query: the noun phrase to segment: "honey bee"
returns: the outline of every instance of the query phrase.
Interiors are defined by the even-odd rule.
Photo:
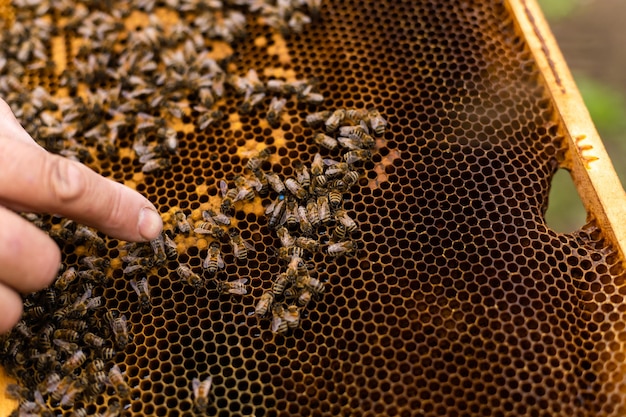
[[[180,210],[179,210],[174,213],[174,215],[176,222],[176,226],[179,231],[180,232],[185,234],[190,232],[189,231],[191,230],[191,226],[187,219],[187,216]]]
[[[54,284],[55,288],[61,291],[66,290],[70,284],[76,280],[77,275],[75,267],[70,267],[63,272],[57,279]]]
[[[324,173],[325,165],[324,160],[320,154],[316,153],[314,157],[313,161],[311,165],[311,175],[316,176],[322,175]]]
[[[190,285],[194,286],[198,291],[204,284],[204,279],[197,274],[193,272],[190,268],[185,265],[178,265],[177,272],[181,279],[185,279],[188,283]]]
[[[203,88],[205,87],[198,89],[198,97],[202,105],[208,108],[212,107],[215,102],[215,98],[214,97],[211,89],[209,88]]]
[[[285,187],[297,198],[301,200],[306,198],[308,193],[307,192],[300,183],[293,178],[287,178],[284,182]]]
[[[220,282],[218,285],[218,291],[223,294],[230,294],[243,295],[247,294],[247,290],[244,284],[249,280],[246,278],[240,278],[234,281],[230,281]]]
[[[90,346],[99,348],[103,346],[105,342],[103,338],[98,336],[91,332],[88,332],[83,335],[83,340],[86,344]]]
[[[369,150],[354,150],[352,151],[346,152],[343,156],[344,161],[350,165],[354,164],[358,162],[362,162],[370,160],[372,155]]]
[[[230,243],[233,250],[233,254],[237,259],[241,261],[245,261],[248,255],[248,251],[254,251],[255,249],[253,245],[243,239],[240,235],[237,229],[231,228],[229,231],[230,239]]]
[[[123,270],[124,275],[128,276],[132,276],[145,273],[153,266],[152,260],[147,258],[141,258],[136,261],[126,266]]]
[[[75,342],[79,339],[79,335],[77,331],[70,329],[57,329],[59,330],[55,330],[53,335],[55,340],[62,340],[70,342]]]
[[[117,394],[121,397],[128,397],[130,393],[130,389],[128,386],[118,365],[113,365],[109,371],[109,379],[115,390]]]
[[[320,220],[321,224],[326,224],[330,223],[331,218],[331,214],[329,202],[328,197],[325,195],[317,197],[317,205],[318,213]]]
[[[88,325],[86,321],[82,320],[70,319],[64,319],[59,322],[59,326],[63,329],[70,329],[78,332],[82,332],[86,330]]]
[[[299,11],[295,11],[292,15],[288,22],[288,27],[292,30],[297,33],[302,32],[304,26],[311,23],[311,18],[307,15]]]
[[[286,208],[286,204],[284,198],[274,202],[268,206],[266,210],[265,209],[265,214],[269,216],[268,225],[271,228],[275,228],[282,225],[284,222],[283,218],[285,213]]]
[[[209,397],[212,385],[212,377],[210,376],[203,381],[201,381],[197,378],[192,379],[192,389],[194,397],[194,405],[197,411],[201,413],[204,413],[208,407]]]
[[[257,169],[253,171],[254,175],[258,184],[257,189],[257,191],[260,196],[264,196],[267,195],[269,188],[269,183],[265,175],[261,170],[262,169]]]
[[[130,284],[133,289],[137,294],[140,303],[141,309],[144,313],[150,311],[151,303],[148,283],[145,277],[138,282],[134,279],[130,279]]]
[[[246,95],[243,101],[239,107],[240,113],[246,115],[250,113],[253,109],[255,107],[264,99],[266,94],[264,92],[258,93],[252,93],[249,91]]]
[[[167,158],[155,158],[149,160],[145,162],[142,168],[142,172],[147,174],[148,173],[152,173],[167,169],[171,166],[171,161]]]
[[[203,262],[203,268],[207,269],[210,276],[215,275],[218,269],[223,269],[225,265],[221,253],[220,248],[220,244],[217,242],[212,242],[209,247],[208,251],[207,256]]]
[[[224,225],[227,226],[231,224],[231,217],[228,216],[222,213],[216,213],[212,210],[208,209],[210,210],[205,210],[202,212],[202,216],[205,221],[212,221],[220,225]]]
[[[176,259],[178,255],[176,243],[168,236],[164,234],[164,246],[167,259],[171,260]]]
[[[313,227],[307,216],[307,211],[305,206],[300,205],[297,209],[298,209],[298,216],[299,228],[302,233],[306,235],[310,235],[313,231]],[[319,206],[318,209],[319,212]]]
[[[355,140],[357,144],[358,144],[356,148],[370,148],[374,146],[375,142],[374,138],[369,135],[369,131],[365,122],[361,121],[359,125],[349,126],[341,126],[339,129],[339,134],[340,136]]]
[[[301,275],[297,276],[296,287],[299,288],[311,290],[312,294],[318,295],[324,293],[324,284],[316,278],[311,278],[308,274],[306,275]]]
[[[332,115],[331,111],[325,110],[320,112],[311,113],[306,116],[305,120],[308,126],[315,128],[320,126],[325,123],[327,119]]]
[[[68,358],[61,368],[64,373],[69,374],[82,365],[86,360],[86,356],[83,351],[79,349]]]
[[[368,109],[368,116],[370,125],[375,134],[379,136],[383,135],[388,122],[383,118],[378,110],[374,108]]]
[[[279,274],[273,282],[272,285],[271,291],[274,296],[281,296],[290,282],[290,280],[286,272],[284,272]]]
[[[337,141],[340,146],[349,150],[358,150],[366,148],[366,147],[362,142],[361,140],[351,138],[347,137],[339,136],[337,139]]]
[[[87,246],[94,247],[100,251],[106,249],[106,246],[104,240],[98,236],[96,232],[92,229],[86,226],[81,225],[77,225],[73,235],[74,243],[79,245],[82,244],[86,244]]]
[[[295,241],[294,237],[291,236],[288,230],[288,229],[283,226],[280,226],[276,231],[279,238],[283,247],[286,247],[295,245]]]
[[[300,162],[298,162],[295,167],[296,176],[296,180],[305,190],[310,188],[310,181],[311,175],[309,169],[305,165]]]
[[[86,366],[86,370],[88,374],[92,375],[102,371],[104,370],[105,365],[102,359],[94,359]]]
[[[293,230],[297,228],[299,223],[297,205],[295,201],[291,199],[289,199],[286,204],[285,219],[288,228]]]
[[[61,398],[58,404],[62,407],[72,407],[77,396],[78,396],[83,392],[87,385],[87,381],[81,378],[78,378],[72,382]]]
[[[346,117],[353,121],[354,123],[358,123],[363,120],[365,120],[369,118],[368,111],[365,109],[349,108],[351,109],[346,109]]]
[[[348,254],[353,253],[357,250],[357,246],[356,242],[350,240],[348,241],[343,241],[331,244],[327,248],[327,253],[333,257],[337,257]]]
[[[295,282],[296,277],[301,274],[306,274],[307,270],[306,266],[304,262],[300,257],[295,256],[289,261],[287,269],[285,273],[290,282],[291,283]]]
[[[7,385],[5,391],[8,397],[21,402],[25,401],[30,394],[30,390],[17,384],[12,383]]]
[[[299,236],[301,237],[296,238],[295,243],[296,245],[313,253],[318,251],[319,249],[319,243],[317,240],[309,238],[303,236]]]
[[[240,200],[250,201],[254,200],[256,194],[254,188],[259,188],[257,184],[239,175],[235,180],[235,184],[237,188],[237,195],[233,201],[242,201]]]
[[[261,296],[255,307],[255,314],[259,317],[263,317],[271,307],[274,300],[274,293],[271,291],[265,291]]]
[[[209,221],[201,222],[195,225],[194,232],[198,234],[205,235],[209,235],[217,239],[222,238],[224,234],[224,230],[220,226],[216,224],[214,220]]]
[[[267,118],[268,122],[273,128],[277,128],[280,124],[280,116],[287,101],[285,98],[279,99],[276,97],[272,97],[269,107],[267,111]]]
[[[49,393],[52,400],[56,402],[60,401],[63,396],[68,390],[74,380],[69,376],[65,376],[62,380],[57,373],[51,373],[45,381],[45,393]]]
[[[110,266],[110,259],[102,258],[94,256],[88,256],[81,259],[80,263],[86,266],[87,268],[95,270],[107,270]]]
[[[345,109],[337,109],[326,119],[325,124],[326,132],[331,133],[335,131],[343,121],[345,117]]]
[[[338,144],[337,140],[323,133],[317,133],[314,137],[313,139],[315,143],[331,151],[337,148]]]
[[[238,193],[237,188],[233,188],[229,189],[227,183],[222,179],[219,184],[221,195],[222,193],[222,201],[220,209],[222,213],[228,215],[231,213],[232,207],[234,203]]]
[[[297,305],[302,306],[300,307],[305,307],[308,305],[312,298],[312,292],[308,289],[303,289],[298,295],[297,300],[296,298]]]
[[[270,148],[264,148],[254,156],[249,159],[246,166],[249,169],[254,172],[256,170],[260,169],[264,161],[267,161],[271,154]]]
[[[340,207],[341,207],[343,200],[343,194],[340,190],[333,188],[331,188],[328,192],[328,200],[332,209],[336,209]]]
[[[86,409],[84,407],[80,407],[82,408],[74,409],[70,415],[70,417],[88,417],[88,413]]]
[[[283,314],[283,319],[287,324],[290,329],[294,329],[298,327],[300,322],[300,315],[303,308],[295,305],[289,305],[286,310]]]
[[[162,234],[149,242],[154,254],[154,258],[156,259],[156,263],[160,264],[164,262],[167,258],[165,247],[165,242]]]
[[[277,333],[286,333],[288,329],[288,324],[283,318],[284,313],[284,309],[281,304],[276,304],[272,306],[272,317],[271,328],[272,332]]]
[[[298,96],[297,94],[298,99],[308,104],[317,105],[321,105],[324,100],[324,96],[320,93],[313,91],[314,85],[309,85],[304,88],[298,92]]]
[[[100,354],[103,359],[107,360],[111,360],[116,355],[116,351],[112,348],[108,347],[105,347],[100,350]]]
[[[33,336],[32,332],[29,327],[24,320],[25,319],[21,319],[15,326],[14,329],[22,336],[27,339],[29,339]]]
[[[355,221],[348,215],[347,211],[343,210],[337,210],[335,213],[335,217],[339,223],[348,234],[353,232],[357,229],[357,225]]]
[[[342,177],[342,181],[345,185],[346,189],[357,183],[360,177],[360,176],[359,172],[353,170],[349,170],[351,171],[346,172],[344,176]]]
[[[279,248],[278,253],[279,258],[286,261],[290,261],[294,257],[298,257],[303,258],[305,255],[305,249],[297,246],[290,246],[288,247],[283,247]]]
[[[285,185],[278,175],[274,173],[265,173],[265,176],[270,186],[276,193],[280,194],[284,194],[285,190]]]
[[[320,220],[318,208],[316,201],[313,199],[309,199],[306,206],[306,211],[307,217],[313,228],[317,228],[320,224]],[[288,245],[283,245],[286,246]]]
[[[202,131],[206,129],[211,125],[216,122],[220,120],[224,117],[224,113],[219,110],[215,110],[210,112],[206,112],[201,115],[198,120],[198,128]]]
[[[88,311],[92,310],[98,307],[102,304],[102,300],[101,296],[91,297],[92,293],[91,288],[88,288],[83,295],[76,300],[72,306],[72,313],[75,315],[81,316],[85,315]]]
[[[125,349],[131,338],[130,337],[126,317],[123,315],[113,319],[110,325],[113,333],[115,343],[118,348],[122,350]]]

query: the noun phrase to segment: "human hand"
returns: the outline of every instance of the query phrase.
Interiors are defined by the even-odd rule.
[[[145,241],[157,237],[163,227],[161,218],[150,201],[131,189],[99,175],[80,163],[49,153],[37,145],[16,119],[7,103],[0,99],[0,334],[6,332],[20,320],[23,306],[19,293],[28,293],[47,287],[56,276],[60,265],[60,250],[50,237],[14,212],[42,212],[59,214],[96,228],[113,237],[130,241]]]

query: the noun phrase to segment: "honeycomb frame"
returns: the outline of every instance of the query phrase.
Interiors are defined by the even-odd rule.
[[[179,405],[181,415],[191,414],[190,375],[209,374],[215,378],[209,415],[492,415],[563,415],[620,415],[626,410],[623,394],[623,342],[624,248],[626,232],[618,220],[624,216],[622,189],[565,64],[535,2],[510,0],[485,6],[503,19],[500,28],[516,28],[515,42],[505,45],[516,52],[533,56],[519,65],[529,70],[534,89],[524,99],[535,109],[540,139],[533,143],[522,140],[508,148],[500,143],[468,148],[470,143],[435,143],[409,133],[413,145],[396,138],[439,118],[434,108],[400,114],[385,106],[407,92],[423,94],[407,80],[379,94],[391,125],[386,144],[367,177],[361,179],[347,206],[357,214],[364,251],[354,257],[331,259],[317,254],[314,261],[327,267],[328,293],[308,313],[300,328],[286,336],[271,334],[266,323],[249,316],[255,301],[278,269],[267,254],[228,270],[232,275],[251,276],[250,270],[265,264],[252,284],[252,296],[232,299],[206,291],[200,296],[164,272],[150,277],[155,321],[139,317],[136,294],[117,277],[111,292],[125,295],[111,304],[132,314],[135,351],[123,354],[128,383],[140,400],[131,402],[127,415],[162,415]],[[540,208],[545,209],[550,178],[558,166],[570,169],[590,216],[590,223],[572,235],[554,233],[542,223]],[[254,116],[228,120],[235,126],[254,125],[231,146],[219,145],[229,155],[218,163],[232,167],[251,155],[230,148],[263,144],[255,135],[282,144],[253,122]],[[258,203],[239,211],[236,222],[256,226],[244,236],[269,246],[275,242],[259,231],[264,227],[262,209]],[[283,136],[286,149],[272,162],[288,168],[287,160],[316,149],[302,139],[288,147],[295,134]],[[335,105],[347,101],[329,86],[358,77],[352,69],[347,78],[330,74],[325,91]],[[393,79],[393,69],[383,62],[380,54],[377,82],[382,85]],[[514,194],[492,180],[500,175],[520,180]],[[486,174],[463,194],[462,186],[478,177],[475,166],[488,167]],[[413,153],[421,169],[412,169],[403,163],[402,152]],[[472,210],[483,213],[474,225],[457,221]],[[195,184],[213,201],[218,195],[215,185]],[[188,138],[182,141],[187,154],[204,152]],[[509,150],[518,155],[509,169],[499,156]],[[154,176],[140,191],[158,189],[165,182]],[[411,48],[411,37],[393,40],[393,48]],[[470,117],[458,127],[476,128],[484,119]],[[89,412],[105,412],[107,399],[104,395]],[[404,72],[411,70],[406,57],[396,56]],[[206,248],[200,246],[187,257],[198,260]],[[288,45],[307,46],[299,36],[286,41]],[[382,21],[387,25],[399,16],[391,10]],[[188,191],[186,185],[174,192],[176,201]],[[179,314],[188,317],[190,324],[176,325]],[[509,200],[532,195],[522,206]],[[373,94],[359,102],[371,104],[379,98]],[[174,198],[165,191],[155,203]],[[180,129],[189,138],[195,133],[186,126]],[[464,104],[480,107],[479,97]],[[205,313],[194,303],[207,301]],[[401,185],[411,172],[417,179]],[[424,2],[424,7],[436,9],[435,2]],[[413,221],[414,208],[422,219]],[[189,370],[198,365],[207,372]],[[343,10],[344,19],[354,12]],[[405,229],[410,222],[416,230]]]

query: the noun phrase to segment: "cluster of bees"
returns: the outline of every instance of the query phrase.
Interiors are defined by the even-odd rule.
[[[132,339],[126,317],[115,310],[105,309],[102,295],[95,295],[104,288],[110,264],[108,259],[98,256],[105,248],[105,241],[92,229],[66,220],[48,231],[52,237],[60,243],[85,248],[85,254],[77,260],[78,267],[67,267],[57,278],[51,287],[25,298],[23,316],[10,334],[0,336],[0,355],[6,368],[18,378],[24,386],[12,384],[7,387],[7,394],[19,401],[19,408],[11,415],[24,416],[55,416],[54,407],[71,408],[76,402],[89,400],[111,388],[110,394],[118,399],[111,402],[104,416],[117,416],[121,410],[121,401],[129,396],[130,392],[125,377],[119,367],[110,363],[118,351],[123,350]],[[71,415],[77,417],[88,416],[84,407],[74,409]],[[27,218],[36,223],[42,223],[41,217],[27,213]]]
[[[331,258],[356,253],[359,244],[350,237],[357,229],[357,224],[343,208],[344,195],[362,177],[358,167],[364,162],[370,160],[376,141],[373,135],[383,136],[387,122],[375,108],[370,109],[341,109],[311,113],[306,118],[307,124],[313,128],[322,127],[323,131],[314,135],[313,141],[328,151],[345,150],[340,161],[324,158],[318,152],[309,165],[299,161],[294,166],[295,177],[281,178],[277,173],[261,171],[262,162],[270,156],[268,149],[261,150],[258,155],[248,160],[247,167],[254,175],[257,189],[262,193],[265,188],[275,192],[273,201],[266,208],[265,213],[268,218],[268,226],[275,231],[281,243],[278,253],[279,259],[286,264],[286,269],[273,279],[271,289],[262,294],[255,307],[256,316],[264,317],[271,313],[271,328],[273,332],[283,333],[298,327],[303,309],[312,301],[324,294],[324,284],[316,278],[310,276],[307,261],[325,246],[325,251]]]

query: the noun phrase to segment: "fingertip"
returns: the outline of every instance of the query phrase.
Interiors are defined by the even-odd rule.
[[[22,315],[23,310],[23,306],[21,298],[19,294],[4,284],[0,283],[0,335],[9,332],[17,323]]]
[[[154,207],[145,207],[140,210],[138,224],[138,229],[139,233],[143,239],[148,240],[152,240],[159,236],[163,228],[163,223],[161,217]]]

